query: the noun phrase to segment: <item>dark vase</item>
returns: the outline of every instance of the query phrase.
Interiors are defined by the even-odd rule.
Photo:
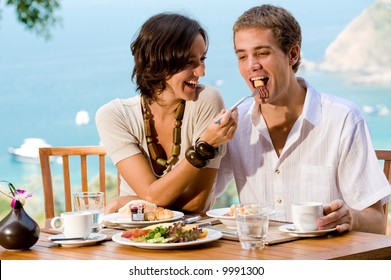
[[[6,249],[17,250],[29,249],[31,247],[38,241],[40,233],[40,229],[38,225],[25,211],[21,203],[17,201],[14,208],[13,207],[11,211],[0,223],[0,245]]]

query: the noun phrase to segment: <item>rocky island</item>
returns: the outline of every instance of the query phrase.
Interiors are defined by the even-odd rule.
[[[346,73],[354,83],[381,84],[391,85],[391,0],[376,0],[371,6],[366,9],[345,28],[329,46],[325,52],[324,61],[317,65],[307,62],[302,66],[325,71],[340,72]]]

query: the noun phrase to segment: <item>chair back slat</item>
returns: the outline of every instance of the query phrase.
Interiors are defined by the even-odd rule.
[[[64,183],[63,190],[63,194],[57,195],[57,199],[64,199],[65,211],[72,211],[72,193],[80,191],[89,191],[88,182],[88,158],[95,155],[98,159],[99,173],[99,191],[103,192],[105,196],[105,205],[107,197],[106,182],[106,149],[102,146],[80,146],[70,147],[45,147],[39,148],[39,152],[41,168],[45,210],[45,227],[50,229],[50,220],[57,215],[60,215],[55,210],[55,203],[53,185],[53,180],[51,166],[51,161],[52,157],[60,157],[62,160],[62,171]],[[78,189],[72,188],[70,161],[70,157],[79,158],[80,163],[81,181],[81,188]],[[120,180],[117,183],[117,196],[119,193],[119,188]],[[117,177],[119,180],[119,175],[117,171]]]
[[[105,165],[105,157],[104,155],[100,155],[99,158],[99,190],[104,193],[104,199],[106,202],[106,192],[103,191],[105,190],[105,179],[106,177],[105,168],[103,168]],[[119,186],[117,187],[119,188]],[[118,190],[119,193],[119,189]],[[118,181],[119,183],[119,180]]]
[[[71,189],[70,172],[69,159],[68,155],[64,155],[63,157],[62,155],[63,173],[64,185],[65,205],[65,209],[67,212],[72,211],[71,194]]]
[[[376,150],[376,155],[378,159],[379,160],[383,162],[383,171],[386,177],[390,184],[391,184],[391,150]],[[389,202],[383,205],[386,218],[387,222],[388,220],[388,212]]]
[[[82,186],[82,190],[83,192],[87,192],[88,190],[88,179],[87,164],[87,160],[86,155],[82,155],[80,156],[81,164],[81,170]]]
[[[391,162],[390,160],[386,160],[388,161],[385,161],[384,166],[384,172],[389,181],[390,185],[391,183]]]
[[[44,149],[40,148],[39,152],[40,156],[40,160],[43,186],[43,191],[45,203],[45,217],[54,217],[54,200],[52,184],[52,180],[49,155],[49,150]]]

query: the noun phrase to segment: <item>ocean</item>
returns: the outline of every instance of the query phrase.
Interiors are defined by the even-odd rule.
[[[103,104],[115,98],[126,98],[134,95],[134,86],[131,81],[132,60],[129,45],[134,35],[145,20],[152,15],[164,11],[181,12],[199,20],[209,33],[210,44],[206,62],[206,76],[200,82],[217,86],[223,94],[227,108],[249,92],[238,71],[232,44],[232,25],[238,16],[250,7],[267,2],[282,6],[290,10],[301,23],[303,35],[302,55],[308,61],[321,62],[326,48],[348,24],[373,2],[369,0],[325,1],[298,0],[294,1],[256,1],[252,0],[220,1],[201,0],[197,1],[171,0],[160,1],[152,0],[135,1],[125,0],[90,0],[86,1],[68,0],[62,2],[62,7],[58,14],[62,19],[62,26],[52,30],[52,39],[47,41],[26,30],[17,22],[13,9],[2,6],[2,16],[0,22],[0,124],[1,131],[0,144],[0,180],[9,180],[19,187],[27,185],[41,186],[39,165],[22,163],[14,160],[7,151],[10,146],[20,146],[25,138],[34,137],[44,138],[52,146],[96,145],[100,143],[94,121],[95,112]],[[351,84],[343,75],[313,71],[302,71],[298,74],[320,90],[352,100],[362,108],[372,108],[376,106],[391,108],[391,86]],[[391,149],[390,115],[365,114],[370,129],[375,149]],[[75,120],[76,113],[82,110],[88,111],[91,121],[86,125],[76,125]]]

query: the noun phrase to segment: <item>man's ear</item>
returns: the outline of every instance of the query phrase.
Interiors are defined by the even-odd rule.
[[[300,54],[300,47],[297,45],[293,45],[295,46],[292,46],[289,52],[289,62],[290,66],[293,66],[299,60]]]

